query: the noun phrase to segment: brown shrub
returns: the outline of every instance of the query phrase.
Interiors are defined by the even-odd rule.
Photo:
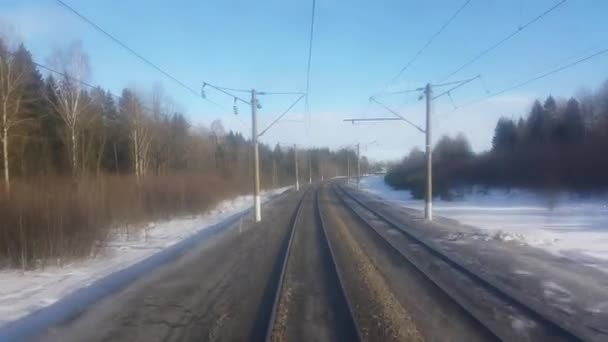
[[[132,176],[106,176],[90,179],[75,180],[70,178],[39,179],[13,183],[10,196],[4,191],[0,192],[0,267],[14,267],[29,268],[90,255],[96,243],[103,242],[109,235],[113,227],[128,225],[150,220],[170,218],[175,215],[201,213],[222,200],[238,193],[237,187],[223,179],[213,176],[183,175],[149,176],[139,182]]]

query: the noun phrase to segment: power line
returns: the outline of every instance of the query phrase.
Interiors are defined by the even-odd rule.
[[[31,62],[36,66],[47,71],[73,80],[91,89],[101,88],[101,86],[95,86],[89,83],[73,77],[63,72],[58,71],[55,69],[43,64],[36,62]],[[118,100],[121,97],[117,95],[106,89],[104,89],[106,93],[110,94],[110,95]],[[213,101],[209,100],[207,101],[215,105],[224,110],[228,110],[225,107]],[[151,108],[144,106],[145,109],[151,110]]]
[[[608,54],[608,48],[596,52],[592,54],[572,62],[549,71],[516,84],[477,100],[472,101],[464,105],[458,107],[458,109],[461,108],[484,101],[488,99],[519,88],[541,79],[545,78],[554,74],[570,68],[594,58],[604,54]]]
[[[463,64],[454,71],[447,76],[442,79],[447,80],[465,68],[471,65],[512,38],[523,31],[530,26],[555,10],[564,4],[568,0],[562,0],[557,3],[534,18],[523,25],[519,26],[517,29],[495,43],[489,47],[483,50],[468,61]]]
[[[481,78],[481,75],[477,75],[477,76],[470,78],[462,80],[443,83],[437,84],[431,84],[435,88],[452,85],[456,85],[456,86],[436,97],[435,98],[445,94],[462,86],[476,79]],[[375,95],[370,97],[370,101],[374,101],[376,98],[389,95],[396,95],[401,94],[416,93],[424,91],[425,87],[417,87],[419,88],[414,88],[403,90]]]
[[[149,66],[161,73],[168,78],[197,97],[201,97],[200,96],[199,92],[181,81],[149,60],[120,40],[102,28],[94,22],[61,0],[55,0],[64,7],[97,30],[98,31],[113,41],[127,51]],[[206,100],[216,105],[219,105],[207,99]]]
[[[94,89],[99,87],[100,86],[95,86],[91,84],[76,78],[70,76],[65,73],[56,70],[52,68],[42,64],[35,62],[31,62],[36,66],[55,74],[71,79],[89,88]],[[112,92],[106,91],[111,95],[117,98],[120,98],[114,94],[110,93]]]
[[[258,135],[260,137],[263,135],[280,120],[304,97],[305,97],[305,93],[298,98],[282,113],[269,124],[266,128],[261,131]]]
[[[64,77],[68,79],[71,79],[82,85],[83,85],[91,89],[100,89],[104,90],[108,94],[113,97],[118,101],[121,97],[113,93],[108,90],[105,90],[100,87],[102,86],[95,86],[87,82],[81,80],[77,78],[71,76],[63,72],[58,71],[52,68],[40,63],[32,62],[36,66],[47,71]],[[150,107],[143,105],[142,106],[145,110],[153,111]]]
[[[309,41],[308,57],[307,68],[306,85],[306,89],[305,93],[307,94],[309,93],[310,85],[310,75],[312,55],[312,51],[314,36],[314,28],[315,16],[316,0],[312,0],[312,10],[310,30]]]
[[[422,53],[450,24],[467,6],[472,0],[466,0],[452,15],[439,29],[425,44],[406,64],[393,79],[388,83],[394,82],[403,74]]]
[[[451,92],[481,77],[481,75],[479,75],[466,80],[465,80],[458,82],[458,84],[451,88],[438,95],[434,96],[432,99],[434,100],[440,97],[445,95],[449,95],[451,99]]]
[[[314,38],[315,8],[316,10],[316,0],[312,0],[312,6],[311,21],[309,39],[309,44],[308,55],[306,76],[305,101],[305,111],[308,117],[308,127],[310,124],[310,108],[309,103],[310,81],[310,76],[312,56],[312,50]]]

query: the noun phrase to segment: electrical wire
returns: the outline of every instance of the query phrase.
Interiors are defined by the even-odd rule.
[[[94,22],[63,1],[61,0],[56,0],[56,2],[60,4],[82,20],[110,39],[144,63],[156,70],[195,96],[201,98],[201,97],[198,91],[187,85],[169,73],[158,66],[123,42],[119,39],[102,28]],[[205,100],[218,106],[218,104],[206,98]]]
[[[452,15],[439,29],[425,44],[406,64],[398,73],[388,84],[395,82],[413,63],[422,53],[427,48],[431,45],[434,40],[447,28],[450,24],[467,6],[472,0],[466,0]]]
[[[446,94],[451,96],[451,92],[475,80],[481,77],[481,75],[477,75],[479,76],[476,76],[467,80],[462,81],[458,84],[451,88],[438,95],[434,96],[432,99],[434,100],[442,96],[446,95]]]
[[[91,84],[76,78],[70,76],[62,72],[56,70],[52,68],[37,62],[32,62],[33,64],[42,69],[46,70],[50,72],[73,80],[91,89],[99,88],[98,87]],[[119,98],[118,96],[108,91],[109,94],[114,97]]]
[[[101,87],[99,86],[95,86],[91,84],[81,80],[73,77],[63,72],[58,71],[54,69],[43,64],[39,63],[33,61],[32,63],[38,67],[47,71],[64,77],[68,79],[71,79],[82,85],[83,85],[91,89],[101,89]],[[118,101],[121,97],[107,90],[104,91],[113,97]],[[152,108],[144,105],[142,105],[143,108],[147,110],[152,111]]]
[[[608,53],[608,48],[596,52],[592,54],[577,60],[544,73],[503,89],[497,92],[491,94],[483,98],[469,102],[464,105],[458,107],[458,109],[465,107],[484,101],[488,99],[505,93],[527,85],[538,80],[542,79],[562,71],[570,68],[594,58]]]
[[[460,66],[454,71],[442,79],[444,81],[450,78],[467,67],[471,65],[506,42],[523,31],[530,26],[555,10],[564,4],[568,0],[562,0],[557,3],[534,18],[523,25],[517,27],[517,29],[482,51],[466,62]]]
[[[309,103],[310,81],[310,76],[312,57],[312,50],[314,38],[314,26],[315,20],[316,0],[312,0],[312,6],[311,21],[309,39],[309,44],[307,65],[306,78],[306,82],[305,95],[306,93],[305,102],[305,110],[307,114],[308,118],[308,124],[307,131],[310,127],[310,108]]]
[[[264,129],[258,134],[258,137],[260,137],[264,134],[289,112],[300,100],[305,97],[305,93],[298,98],[281,114],[274,120]]]
[[[99,88],[101,86],[95,86],[91,84],[73,77],[65,73],[56,70],[46,65],[36,62],[31,62],[36,66],[49,72],[62,76],[66,78],[71,79],[91,89]],[[209,100],[207,101],[215,105],[224,110],[227,110],[227,108],[213,101]],[[104,90],[117,100],[121,97],[107,90]],[[144,106],[148,111],[152,109],[150,107]]]

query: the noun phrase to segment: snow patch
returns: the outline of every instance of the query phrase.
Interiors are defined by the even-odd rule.
[[[512,316],[510,317],[511,321],[511,325],[514,330],[525,333],[525,331],[526,331],[535,327],[536,326],[536,322],[520,317],[516,317]]]
[[[543,281],[542,283],[544,296],[553,300],[558,301],[563,303],[567,303],[572,301],[572,293],[568,290],[563,287],[552,281]]]
[[[112,233],[108,242],[100,246],[100,252],[88,259],[33,271],[10,270],[0,270],[0,327],[10,322],[37,311],[54,303],[79,289],[86,287],[101,279],[145,260],[157,253],[184,241],[202,231],[221,222],[234,215],[244,211],[251,207],[252,195],[245,195],[221,202],[213,209],[202,215],[178,218],[162,222],[151,222],[143,225],[143,229],[118,228]],[[273,196],[283,192],[291,187],[287,187],[264,192],[262,196],[264,202]]]
[[[487,189],[483,188],[466,193],[452,201],[435,199],[433,204],[435,214],[458,221],[464,224],[476,227],[480,231],[460,235],[456,233],[447,237],[451,241],[458,242],[468,238],[483,241],[503,241],[530,245],[541,248],[556,255],[608,272],[608,194],[590,196],[564,192],[547,194],[521,189]],[[361,189],[381,197],[386,200],[412,209],[423,210],[424,204],[422,200],[414,199],[409,191],[395,190],[385,184],[382,176],[370,176],[361,179]]]

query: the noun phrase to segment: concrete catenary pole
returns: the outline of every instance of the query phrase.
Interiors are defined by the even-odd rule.
[[[431,130],[432,98],[432,88],[430,84],[427,84],[425,88],[426,102],[426,171],[426,185],[425,208],[425,217],[428,221],[432,221],[432,142]]]
[[[360,143],[357,143],[357,188],[359,188],[360,184],[360,176],[361,178],[360,169]]]
[[[252,132],[253,154],[253,161],[254,177],[253,182],[254,212],[255,222],[260,222],[261,220],[260,188],[259,169],[259,158],[258,143],[257,120],[257,102],[256,93],[255,89],[252,89],[251,97],[252,119]]]
[[[299,184],[298,165],[298,161],[297,150],[297,146],[298,145],[294,144],[294,154],[295,172],[295,179],[296,181],[295,186],[296,188],[296,192],[299,191]]]
[[[312,184],[312,168],[311,164],[312,154],[309,150],[308,157],[308,161],[309,179],[309,185]]]
[[[273,156],[273,188],[276,188],[277,186],[277,179],[278,175],[277,174],[276,160]]]
[[[347,153],[347,180],[350,181],[350,157]]]

